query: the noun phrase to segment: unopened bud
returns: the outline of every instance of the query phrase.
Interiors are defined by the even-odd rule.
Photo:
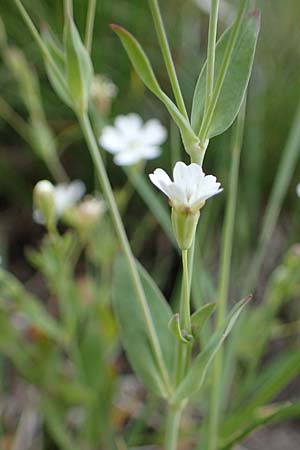
[[[35,186],[33,193],[33,199],[37,212],[37,214],[41,216],[39,221],[45,223],[48,228],[52,228],[55,223],[56,219],[55,206],[55,189],[52,183],[47,180],[43,180],[38,182]]]
[[[75,206],[67,211],[66,212],[64,217],[67,222],[72,226],[83,232],[87,232],[92,230],[95,227],[106,208],[104,203],[105,202],[99,199],[91,197],[86,197],[79,205]]]

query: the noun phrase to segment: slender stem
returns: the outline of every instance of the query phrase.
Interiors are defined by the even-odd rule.
[[[40,49],[45,59],[49,64],[55,73],[61,84],[67,92],[68,88],[64,78],[57,66],[46,46],[40,36],[35,26],[26,10],[22,4],[21,0],[14,0],[15,3],[24,21],[33,37]]]
[[[137,269],[135,260],[131,250],[129,242],[118,210],[114,196],[96,140],[87,114],[78,117],[80,124],[97,171],[100,183],[108,204],[115,229],[126,257],[136,292],[144,317],[146,326],[150,337],[150,341],[162,379],[164,383],[164,388],[168,395],[171,395],[171,385],[168,373],[162,355],[160,346],[144,292]]]
[[[180,312],[180,325],[181,329],[191,335],[190,301],[190,281],[189,270],[188,251],[183,249],[182,254],[182,266],[183,270],[182,285],[181,293]],[[176,385],[178,385],[182,380],[185,374],[189,364],[190,360],[190,345],[186,343],[182,342],[178,342],[177,347],[176,364],[175,375]]]
[[[73,1],[71,0],[64,0],[64,16],[66,20],[69,17],[73,17]]]
[[[240,157],[243,136],[245,117],[245,100],[239,114],[233,136],[232,153],[232,160],[229,181],[228,203],[226,211],[223,230],[221,256],[221,262],[219,282],[216,325],[218,329],[222,326],[226,315],[228,298],[233,243],[237,198]],[[208,450],[215,450],[217,443],[220,414],[222,410],[222,377],[223,355],[223,349],[220,349],[215,358],[213,369],[212,389],[210,403],[208,430]]]
[[[60,183],[61,182],[68,182],[69,178],[66,172],[57,155],[58,154],[54,154],[44,160],[48,168],[56,182]]]
[[[85,39],[85,45],[89,53],[91,53],[93,37],[94,24],[95,18],[96,6],[97,0],[88,0],[87,18],[86,22]]]
[[[0,96],[0,117],[8,123],[22,138],[26,142],[30,145],[31,144],[30,139],[30,128],[28,125],[18,113],[2,98]]]
[[[164,60],[171,84],[176,101],[178,107],[180,111],[185,117],[189,121],[188,116],[183,98],[178,80],[174,63],[172,57],[166,33],[161,14],[159,7],[158,0],[149,0],[149,4],[158,38],[163,56]]]
[[[216,81],[216,84],[212,96],[211,101],[204,116],[200,129],[199,134],[199,139],[201,143],[205,142],[207,135],[213,116],[221,91],[228,69],[240,28],[243,16],[247,8],[248,0],[243,0],[241,3],[238,11],[236,20],[232,28],[230,35],[228,44],[226,48],[223,60],[221,66],[219,75]]]
[[[180,407],[170,406],[169,408],[166,425],[165,444],[164,450],[177,450],[177,446],[179,430],[181,414],[182,412],[182,408]]]
[[[217,35],[218,14],[219,6],[219,0],[211,0],[211,7],[209,25],[208,43],[207,56],[207,70],[206,87],[205,108],[206,112],[210,103],[214,87],[215,62],[216,37]]]
[[[183,292],[180,312],[181,318],[181,326],[186,332],[191,333],[190,305],[190,283],[188,267],[188,251],[183,249],[182,254],[183,279]]]

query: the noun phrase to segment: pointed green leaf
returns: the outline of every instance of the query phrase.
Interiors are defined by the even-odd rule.
[[[189,343],[193,340],[193,336],[184,333],[180,326],[180,318],[178,313],[176,313],[176,314],[172,316],[168,324],[169,329],[178,341],[181,342],[188,344]]]
[[[147,329],[144,316],[141,309],[129,271],[127,262],[123,256],[117,258],[114,270],[113,297],[113,304],[118,321],[120,326],[122,339],[128,358],[136,374],[149,390],[161,396],[165,397],[166,393],[155,358],[153,354]],[[164,298],[156,285],[147,272],[139,264],[139,272],[146,297],[149,309],[161,349],[162,356],[170,375],[171,375],[174,358],[174,352],[176,345],[176,341],[174,337],[168,329],[168,323],[172,315],[171,309]]]
[[[214,311],[216,306],[215,303],[207,303],[201,307],[196,311],[195,311],[191,317],[192,332],[194,337],[198,337],[202,329],[206,322],[212,314]]]
[[[243,440],[255,430],[260,427],[267,424],[279,422],[296,418],[299,419],[300,415],[300,403],[298,402],[293,403],[289,402],[267,405],[256,409],[248,416],[244,427],[236,430],[225,439],[221,438],[220,443],[217,448],[217,450],[231,450],[237,444]]]
[[[54,62],[56,63],[57,71],[53,70],[53,68],[47,60],[44,61],[47,75],[53,89],[60,99],[68,106],[72,109],[72,102],[65,78],[65,56],[63,51],[59,44],[55,39],[50,31],[46,27],[42,31],[42,37],[45,44]],[[65,80],[65,84],[62,84],[61,79]],[[60,78],[58,75],[59,72]]]
[[[299,374],[300,366],[300,360],[299,349],[288,352],[278,357],[269,365],[260,372],[255,378],[254,382],[245,393],[240,405],[236,408],[233,413],[227,416],[222,428],[222,435],[227,438],[237,429],[247,426],[248,420],[254,410],[258,407],[263,405],[267,402],[271,401]]]
[[[238,113],[242,103],[245,92],[247,88],[251,73],[255,52],[260,26],[260,17],[259,12],[255,11],[243,19],[235,46],[232,55],[229,67],[217,102],[209,132],[207,137],[212,137],[220,134],[227,130],[233,122]],[[201,122],[203,118],[206,84],[206,76],[207,64],[205,63],[202,69],[195,88],[192,109],[191,122],[193,128],[197,134],[200,129]],[[219,40],[216,47],[215,78],[216,80],[219,74],[226,48],[229,41],[232,27],[229,27],[223,34]]]
[[[172,118],[179,128],[181,132],[182,138],[187,152],[190,153],[197,151],[198,149],[199,140],[193,131],[191,126],[172,101],[161,89],[151,66],[150,62],[141,46],[132,34],[120,26],[114,24],[110,26],[120,39],[136,72],[144,83],[164,104]]]
[[[216,354],[234,325],[244,307],[252,297],[247,297],[239,302],[233,309],[228,316],[223,327],[213,335],[204,349],[195,360],[188,373],[177,389],[172,400],[175,403],[180,402],[188,398],[200,389],[204,381],[206,373]]]
[[[93,77],[93,68],[90,56],[82,41],[78,31],[72,19],[70,18],[66,21],[65,37],[65,41],[66,73],[66,77],[73,104],[78,114],[87,111],[90,92],[90,89]]]

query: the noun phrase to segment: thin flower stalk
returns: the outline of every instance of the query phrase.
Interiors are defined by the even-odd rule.
[[[229,178],[228,201],[224,223],[221,252],[221,261],[219,281],[216,324],[217,328],[221,328],[225,319],[227,311],[228,298],[233,244],[234,230],[236,211],[240,158],[244,129],[246,100],[243,105],[238,117],[232,141],[232,160]],[[208,449],[212,450],[216,448],[218,436],[219,421],[222,411],[222,393],[221,389],[222,385],[223,349],[220,349],[215,358],[213,369],[213,377],[209,412],[208,431]]]
[[[88,0],[87,18],[86,22],[85,39],[85,45],[89,53],[91,53],[93,39],[93,35],[95,18],[95,14],[96,10],[97,0]]]
[[[121,244],[129,266],[132,278],[140,303],[151,340],[151,344],[162,378],[164,381],[164,388],[167,394],[171,396],[171,385],[162,355],[157,337],[146,300],[145,295],[137,269],[135,261],[118,209],[114,196],[96,140],[87,114],[78,117],[85,138],[94,163],[97,171],[100,183],[108,205],[115,228],[117,234]]]

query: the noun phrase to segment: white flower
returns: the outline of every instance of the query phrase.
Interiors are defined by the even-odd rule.
[[[161,154],[160,145],[166,140],[167,134],[166,130],[157,119],[151,119],[144,123],[138,114],[131,113],[126,116],[123,115],[116,117],[114,126],[105,126],[99,141],[102,147],[109,152],[115,155],[114,162],[118,165],[130,165],[135,164],[142,160],[154,159]]]
[[[170,198],[171,206],[177,209],[186,209],[193,212],[199,210],[204,204],[207,199],[221,192],[220,184],[213,175],[205,175],[200,165],[194,163],[187,165],[182,162],[177,162],[174,168],[173,173],[174,182],[172,181],[165,171],[161,169],[156,169],[153,174],[148,175],[152,182],[156,186]]]
[[[220,19],[224,21],[226,23],[230,23],[233,19],[235,15],[234,7],[227,2],[227,1],[224,0],[220,2],[219,7],[219,15]],[[211,10],[211,0],[194,0],[194,3],[205,13],[209,15]]]
[[[117,96],[118,90],[117,86],[107,77],[104,75],[98,74],[94,78],[92,82],[90,94],[96,105],[98,109],[102,114],[106,115],[110,112],[112,100]]]
[[[296,188],[296,192],[299,198],[300,198],[300,183],[299,183]]]
[[[83,182],[79,180],[76,180],[70,183],[61,183],[55,186],[51,185],[51,183],[46,180],[42,182],[44,187],[45,185],[45,189],[49,190],[48,184],[52,186],[54,201],[55,214],[57,219],[61,217],[65,211],[73,206],[81,199],[85,192],[85,187]],[[33,214],[34,219],[37,223],[44,224],[44,219],[40,211],[36,209]],[[41,182],[37,183],[40,184]]]

